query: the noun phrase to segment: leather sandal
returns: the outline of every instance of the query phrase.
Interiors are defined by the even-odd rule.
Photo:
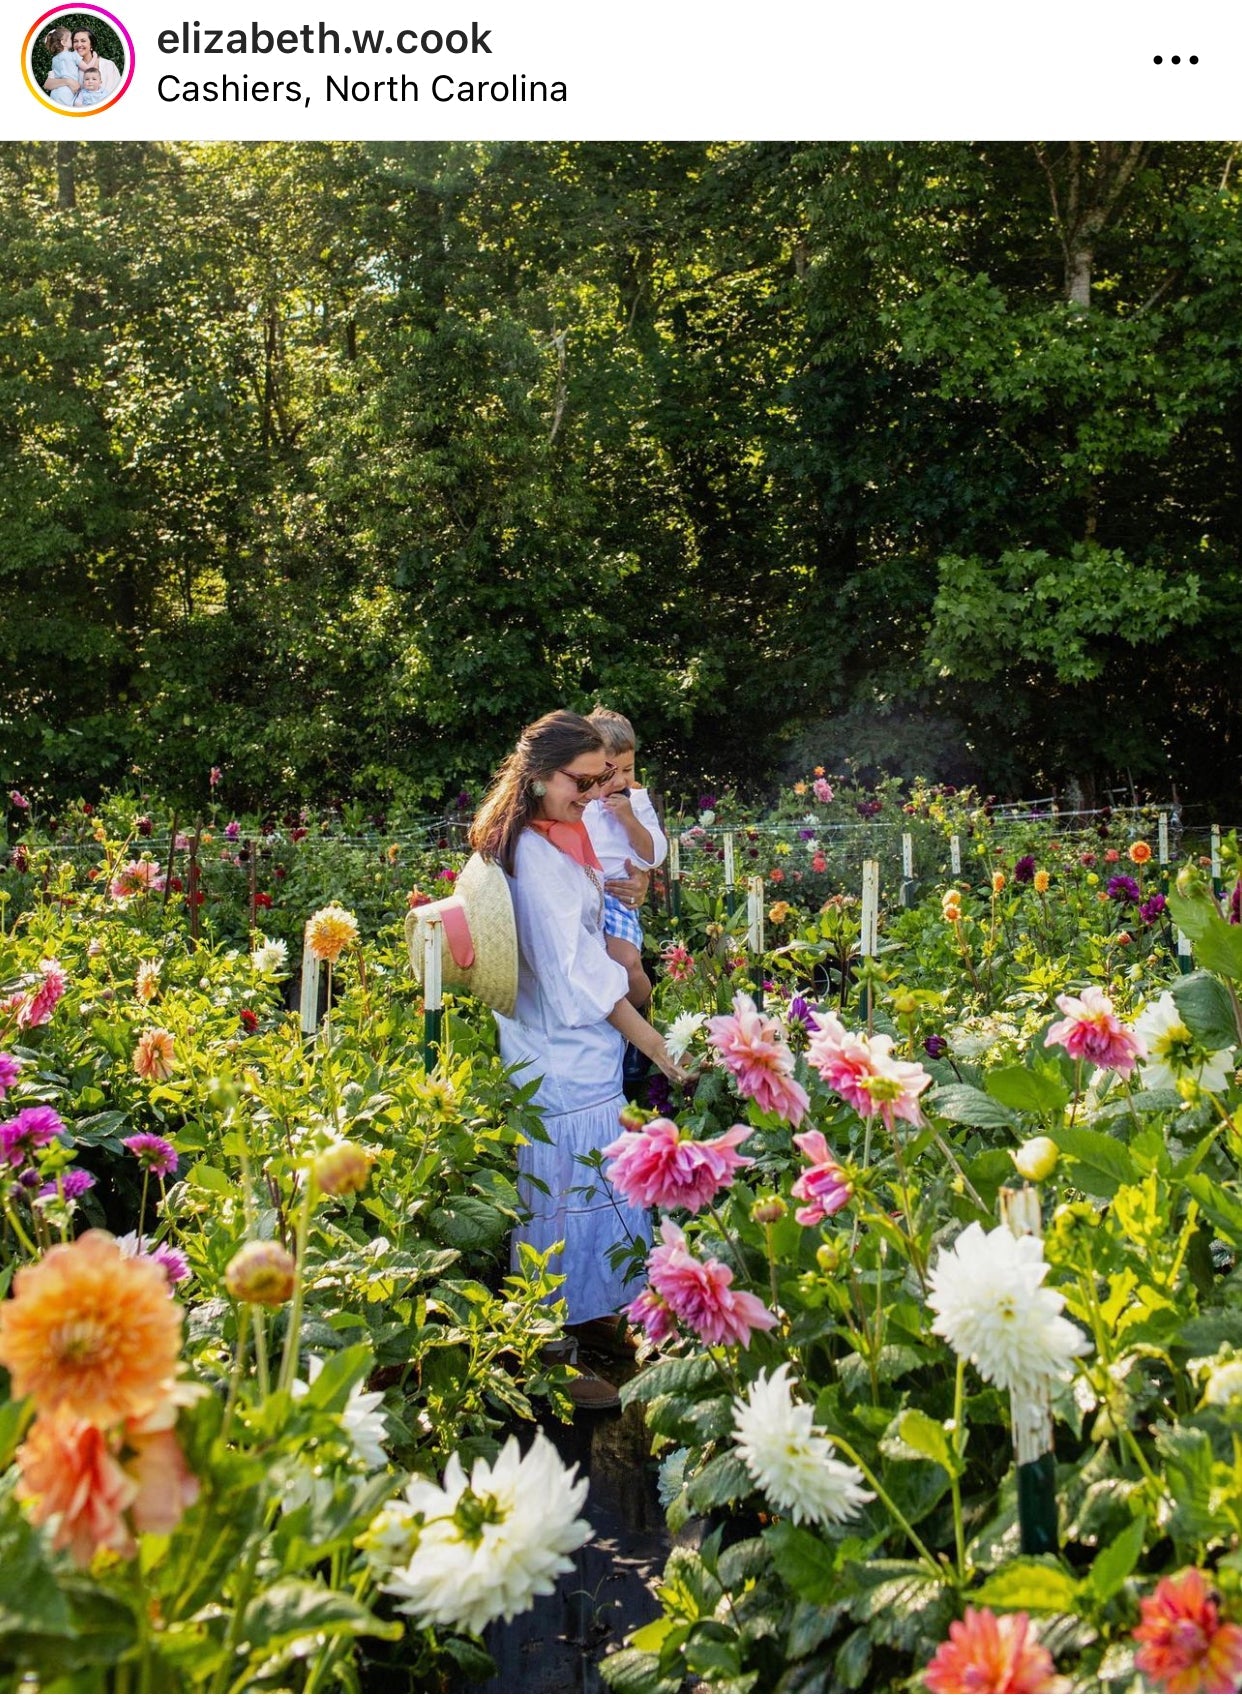
[[[577,1325],[572,1329],[582,1349],[619,1358],[633,1357],[638,1350],[640,1339],[628,1326],[622,1316],[597,1318]]]
[[[597,1412],[619,1408],[621,1404],[620,1392],[617,1387],[588,1368],[576,1367],[573,1376],[565,1387],[569,1399],[577,1410]]]

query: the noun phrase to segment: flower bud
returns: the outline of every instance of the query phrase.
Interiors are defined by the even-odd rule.
[[[230,1262],[225,1273],[226,1288],[236,1300],[276,1307],[288,1300],[293,1293],[296,1279],[296,1263],[293,1256],[273,1240],[252,1240],[243,1245]]]
[[[641,1130],[646,1121],[646,1113],[635,1104],[628,1102],[619,1114],[619,1122],[626,1132],[636,1132]]]
[[[1023,1143],[1017,1151],[1012,1153],[1013,1162],[1021,1177],[1031,1183],[1038,1183],[1049,1177],[1056,1167],[1059,1156],[1059,1148],[1051,1138],[1046,1136],[1037,1136]]]
[[[818,1248],[816,1254],[817,1264],[822,1272],[829,1275],[833,1275],[839,1270],[841,1259],[841,1251],[839,1245],[834,1242],[824,1242]]]
[[[330,1148],[314,1162],[313,1176],[320,1191],[329,1196],[338,1197],[356,1194],[366,1186],[374,1156],[355,1142],[343,1141]]]
[[[762,1225],[771,1225],[784,1218],[788,1211],[786,1202],[779,1195],[771,1195],[758,1198],[751,1208],[751,1218],[754,1223]]]

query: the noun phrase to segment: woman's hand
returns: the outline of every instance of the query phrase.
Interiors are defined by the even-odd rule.
[[[685,1085],[696,1080],[699,1075],[697,1069],[687,1068],[674,1058],[666,1043],[662,1041],[658,1050],[652,1057],[656,1065],[669,1081],[678,1085]]]
[[[605,886],[607,892],[621,901],[622,905],[630,909],[640,908],[645,899],[650,880],[649,871],[635,867],[628,858],[626,862],[627,877],[607,880]]]

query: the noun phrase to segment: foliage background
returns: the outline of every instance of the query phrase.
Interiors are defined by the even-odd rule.
[[[648,764],[671,790],[731,782],[754,791],[812,759],[1016,789],[1077,780],[1086,795],[1115,775],[1210,801],[1229,789],[1239,732],[1242,255],[1233,151],[1224,144],[1082,143],[760,144],[106,144],[65,141],[0,147],[0,585],[0,780],[55,798],[148,773],[173,796],[201,796],[207,768],[221,765],[228,806],[349,796],[422,806],[485,778],[521,723],[554,705],[605,701],[637,718]]]

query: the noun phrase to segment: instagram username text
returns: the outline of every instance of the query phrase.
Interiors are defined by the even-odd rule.
[[[161,31],[156,39],[159,50],[165,54],[207,55],[327,54],[356,53],[362,56],[396,52],[402,54],[491,54],[491,28],[483,29],[473,20],[468,29],[403,28],[389,39],[384,29],[349,30],[342,48],[341,33],[325,24],[304,24],[297,28],[270,30],[253,21],[247,29],[208,28],[197,20],[181,22],[180,28]]]

